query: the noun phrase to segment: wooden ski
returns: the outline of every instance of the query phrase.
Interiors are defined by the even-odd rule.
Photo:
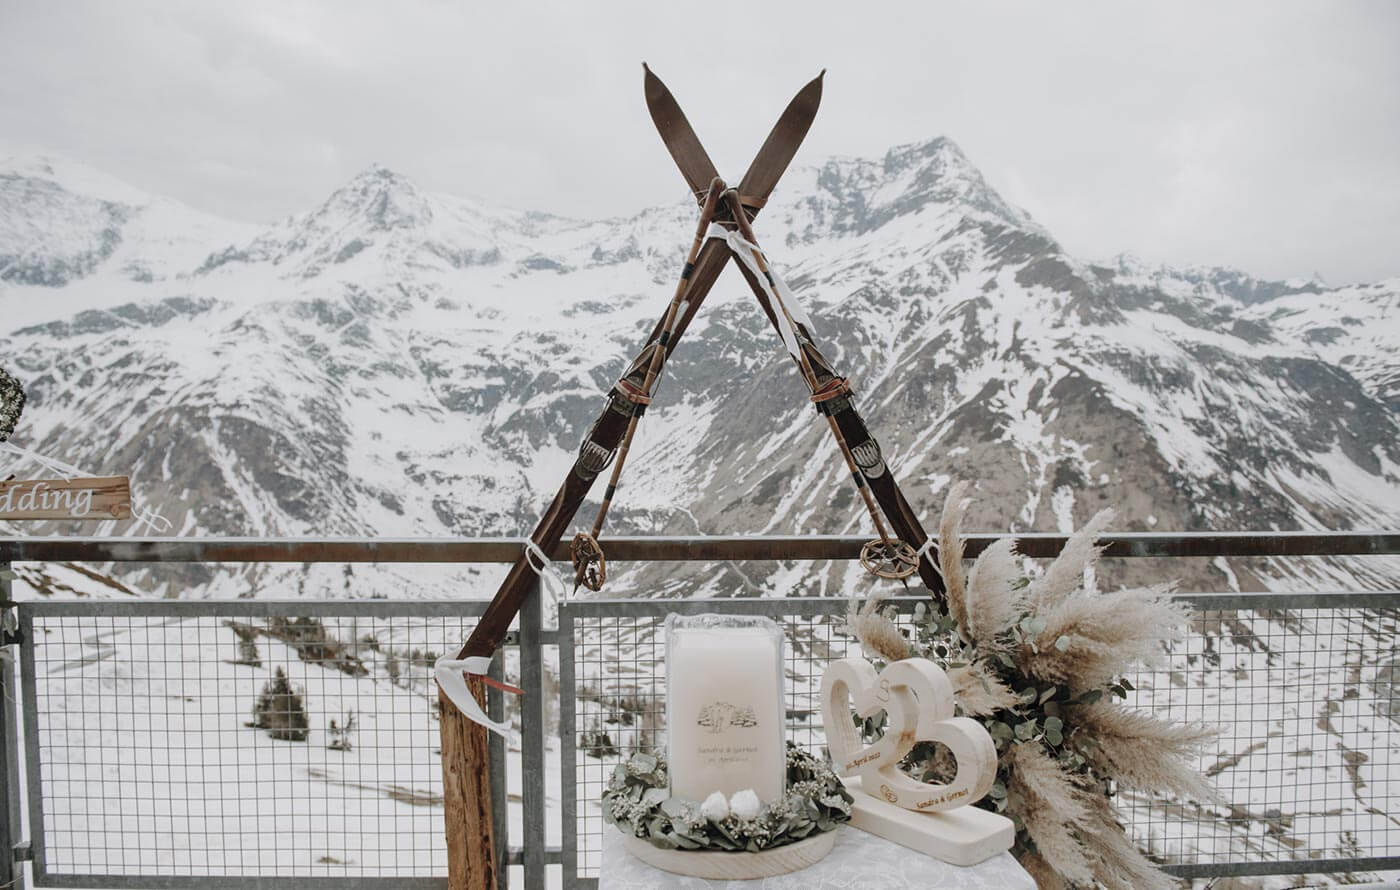
[[[940,602],[946,590],[931,550],[926,545],[927,535],[884,460],[882,450],[856,409],[846,380],[838,376],[812,340],[811,332],[799,325],[802,354],[815,373],[814,391],[821,391],[828,397],[816,402],[818,410],[832,419],[838,441],[848,442],[859,471],[857,486],[867,486],[897,537],[917,554],[917,570],[922,581]],[[647,70],[647,98],[654,122],[687,183],[695,189],[715,167],[668,89]],[[772,184],[766,177],[783,173],[786,163],[773,174],[763,169],[756,160],[738,187],[737,202],[743,206],[743,223],[734,222],[739,210],[732,208],[729,228],[749,229],[746,237],[753,240],[748,224],[757,208],[750,195],[757,192],[765,197]],[[737,264],[775,330],[781,331],[780,322],[759,281],[743,263]],[[713,239],[705,247],[729,255],[729,247]],[[820,89],[822,74],[806,87]],[[776,139],[780,128],[775,127],[769,141]]]
[[[482,890],[496,886],[502,873],[492,815],[486,727],[468,720],[440,688],[442,760],[450,890]],[[551,556],[596,478],[613,457],[634,417],[636,404],[628,400],[617,386],[581,446],[577,460],[531,535],[532,546]],[[669,306],[620,382],[641,388],[657,356],[663,366],[731,255],[719,241],[706,240],[682,272],[684,295],[679,304]],[[820,100],[821,80],[819,76],[795,96],[759,151],[742,182],[749,199],[748,216],[756,214],[790,162],[812,122]],[[489,655],[498,647],[532,586],[534,573],[527,550],[518,558],[457,657],[461,659]],[[647,98],[654,120],[661,109],[669,116],[656,120],[669,147],[682,144],[688,131],[690,143],[680,156],[692,171],[699,169],[702,178],[695,180],[696,199],[716,178],[714,168],[667,89],[647,70]],[[484,679],[474,674],[467,677],[467,693],[484,703]]]
[[[574,465],[530,537],[538,548],[551,556],[599,474],[611,460],[628,427],[634,405],[615,387],[608,397],[608,403],[588,433]],[[794,97],[756,155],[743,181],[748,192],[747,216],[756,215],[792,159],[810,127],[820,102],[821,82],[820,74]],[[730,255],[726,246],[715,240],[705,241],[688,272],[688,283],[669,337],[662,345],[666,314],[659,320],[631,369],[623,379],[637,388],[644,382],[647,364],[645,358],[659,347],[667,359],[702,303]],[[685,159],[688,182],[696,182],[701,201],[717,173],[669,91],[649,69],[645,69],[647,104],[658,127],[667,126],[661,133],[676,160]],[[498,646],[518,612],[535,574],[527,555],[522,552],[457,657],[490,655]]]
[[[838,376],[813,342],[810,331],[804,326],[795,324],[801,357],[799,367],[814,377],[810,382],[817,411],[830,419],[838,444],[844,453],[849,453],[856,467],[858,488],[866,488],[874,497],[894,532],[917,556],[916,568],[921,579],[939,603],[944,601],[945,585],[937,568],[933,551],[925,546],[928,538],[916,514],[908,503],[883,456],[883,451],[855,407],[852,393],[846,379]],[[781,333],[778,315],[762,285],[746,265],[738,263],[740,270],[775,330]],[[745,223],[740,227],[747,240],[756,244],[751,228]]]

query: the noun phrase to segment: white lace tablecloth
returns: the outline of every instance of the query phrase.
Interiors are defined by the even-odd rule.
[[[621,835],[611,826],[604,826],[602,862],[598,890],[653,890],[659,888],[682,890],[933,890],[939,888],[1006,890],[1035,890],[1035,883],[1008,851],[969,868],[951,865],[843,824],[839,829],[834,850],[820,862],[800,871],[751,881],[702,879],[662,872],[632,857],[623,847]]]

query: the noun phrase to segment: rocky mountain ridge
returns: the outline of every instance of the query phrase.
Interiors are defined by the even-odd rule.
[[[429,193],[383,166],[366,169],[312,210],[262,228],[224,222],[58,161],[0,161],[0,361],[24,381],[32,398],[15,442],[95,471],[131,473],[137,493],[174,522],[176,534],[523,535],[550,499],[601,399],[661,312],[693,227],[693,207],[669,204],[616,220],[574,220]],[[893,149],[879,159],[839,158],[790,170],[756,226],[768,251],[815,319],[824,352],[854,381],[864,413],[929,527],[952,478],[980,480],[974,528],[1064,530],[1112,503],[1125,529],[1396,528],[1400,523],[1400,280],[1347,287],[1258,280],[1236,270],[1150,268],[1125,256],[1101,265],[1070,256],[1041,225],[1000,198],[952,141],[941,138]],[[657,533],[862,532],[867,521],[787,359],[737,275],[726,271],[675,356],[634,450],[608,529]],[[444,571],[438,579],[392,569],[318,567],[231,575],[196,569],[135,578],[172,594],[490,595],[500,570]],[[621,574],[610,593],[743,595],[853,592],[867,584],[856,567],[787,565],[653,568]],[[1392,586],[1400,566],[1374,560],[1173,564],[1190,587]]]

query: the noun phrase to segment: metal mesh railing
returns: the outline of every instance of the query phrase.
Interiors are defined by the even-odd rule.
[[[1137,676],[1132,704],[1162,717],[1208,723],[1221,733],[1199,764],[1221,793],[1220,805],[1204,806],[1128,793],[1119,796],[1119,810],[1139,844],[1186,875],[1341,871],[1400,866],[1400,669],[1400,594],[1318,595],[1262,594],[1243,597],[1194,597],[1200,609],[1197,631],[1173,648],[1163,669]]]
[[[1146,849],[1181,875],[1348,871],[1400,867],[1400,686],[1400,594],[1309,595],[1265,594],[1248,596],[1191,596],[1202,610],[1196,633],[1171,649],[1162,668],[1137,676],[1129,704],[1175,720],[1207,722],[1222,733],[1199,764],[1223,794],[1221,804],[1208,806],[1123,792],[1116,799],[1129,833]],[[567,604],[561,611],[561,674],[563,689],[565,874],[588,886],[596,879],[605,828],[597,802],[614,765],[636,750],[662,745],[665,734],[664,616],[671,611],[760,613],[780,621],[788,636],[786,689],[789,739],[819,752],[824,744],[818,698],[822,670],[829,660],[859,653],[857,644],[838,630],[845,601],[804,599],[730,600],[672,602],[602,601]],[[909,601],[898,601],[903,626],[910,626]]]
[[[486,604],[372,600],[276,602],[272,601],[83,600],[19,602],[19,631],[3,639],[22,661],[18,722],[7,708],[3,737],[19,738],[0,778],[13,793],[24,769],[27,827],[13,813],[0,837],[15,839],[17,856],[32,856],[37,886],[146,887],[446,887],[438,728],[428,667],[434,655],[459,645]],[[1220,742],[1200,762],[1224,794],[1221,804],[1204,807],[1122,793],[1119,810],[1134,838],[1184,876],[1400,870],[1400,647],[1400,593],[1191,595],[1203,613],[1197,632],[1172,650],[1163,669],[1137,677],[1134,704],[1177,719],[1199,719],[1221,728]],[[542,628],[538,596],[529,598],[499,666],[528,693],[520,702],[518,748],[493,740],[491,767],[498,853],[525,887],[544,887],[562,864],[564,887],[594,887],[603,829],[596,802],[611,766],[637,747],[659,745],[665,733],[662,623],[668,611],[771,614],[788,629],[788,737],[814,751],[823,748],[817,691],[825,663],[857,650],[839,629],[844,600],[800,598],[565,602],[557,633]],[[519,551],[516,540],[446,542],[2,539],[0,559],[114,559],[120,561],[500,561]],[[1112,542],[1126,556],[1198,556],[1216,553],[1395,553],[1396,535],[1124,535]],[[859,550],[859,539],[700,539],[621,539],[619,559],[847,559]],[[1050,554],[1063,542],[1048,536],[1021,537],[1021,546]],[[558,679],[559,759],[555,759],[553,681]],[[898,601],[907,628],[914,599]],[[288,701],[299,693],[305,727]],[[275,689],[279,667],[291,689]]]
[[[33,604],[23,610],[25,706],[28,726],[31,830],[38,882],[76,875],[166,875],[426,878],[446,874],[436,689],[430,668],[437,655],[460,646],[482,604],[348,603],[177,603],[167,602]]]

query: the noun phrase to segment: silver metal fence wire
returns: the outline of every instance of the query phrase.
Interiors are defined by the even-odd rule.
[[[1172,647],[1165,669],[1139,675],[1132,704],[1166,718],[1206,722],[1221,732],[1199,764],[1221,794],[1221,803],[1207,806],[1123,791],[1118,798],[1119,810],[1139,844],[1186,874],[1287,871],[1314,872],[1400,866],[1400,623],[1400,596],[1352,596],[1352,605],[1317,607],[1317,596],[1256,596],[1257,603],[1202,600],[1196,632]]]
[[[1266,594],[1241,597],[1194,597],[1202,610],[1194,633],[1168,650],[1161,668],[1129,679],[1136,688],[1126,703],[1171,720],[1204,722],[1220,727],[1220,736],[1198,762],[1220,791],[1222,801],[1208,805],[1117,790],[1117,807],[1128,833],[1145,849],[1178,874],[1311,873],[1400,867],[1400,647],[1400,594],[1351,595],[1319,608],[1319,595]],[[832,659],[859,654],[859,646],[840,629],[840,600],[775,599],[672,602],[603,602],[569,604],[562,629],[572,640],[575,707],[563,732],[572,734],[573,765],[565,761],[565,812],[575,814],[575,875],[583,881],[597,877],[605,826],[597,803],[613,767],[635,751],[656,749],[665,739],[665,670],[662,622],[668,610],[763,612],[783,624],[788,637],[786,686],[789,739],[819,753],[824,748],[818,693],[823,666]],[[899,625],[912,629],[912,601],[899,601]],[[565,862],[569,862],[570,825],[565,825]]]
[[[153,875],[381,877],[411,878],[446,874],[436,688],[430,670],[436,655],[458,646],[476,619],[459,616],[395,613],[393,603],[363,603],[372,614],[352,614],[357,604],[338,604],[334,615],[259,608],[210,615],[199,603],[147,603],[136,613],[111,608],[99,614],[34,613],[25,631],[33,641],[27,674],[30,751],[32,828],[40,875]]]
[[[32,843],[41,884],[74,875],[141,876],[207,875],[246,879],[335,878],[352,885],[436,886],[446,872],[437,723],[430,664],[469,633],[481,605],[374,601],[315,603],[141,601],[26,604],[21,610],[26,754]],[[1201,612],[1195,633],[1170,648],[1162,668],[1136,676],[1130,704],[1173,719],[1208,722],[1222,733],[1199,762],[1221,791],[1221,803],[1205,805],[1118,791],[1119,812],[1133,838],[1183,875],[1349,871],[1400,867],[1400,647],[1400,594],[1192,596]],[[656,748],[665,740],[663,619],[669,611],[768,614],[783,623],[788,636],[786,689],[789,738],[815,752],[824,746],[817,693],[824,664],[859,649],[841,630],[842,600],[796,599],[672,601],[578,601],[559,609],[564,886],[589,886],[597,873],[604,827],[597,803],[612,768],[634,750]],[[531,792],[509,800],[512,834],[539,848],[556,811],[535,774]],[[544,770],[547,727],[533,720],[521,739],[536,773]],[[913,600],[899,600],[899,624],[911,628]],[[516,758],[511,785],[523,787]]]

